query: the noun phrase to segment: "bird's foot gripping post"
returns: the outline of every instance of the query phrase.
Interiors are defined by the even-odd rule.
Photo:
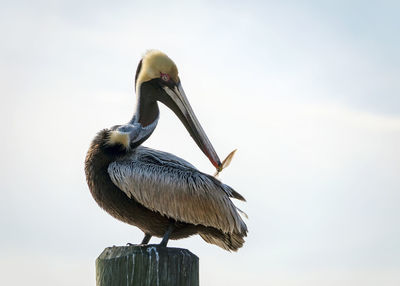
[[[184,286],[199,286],[199,261],[198,257],[186,249],[165,247],[158,245],[129,245],[131,246],[107,247],[96,260],[96,286],[132,285],[155,286],[165,286],[169,285]]]

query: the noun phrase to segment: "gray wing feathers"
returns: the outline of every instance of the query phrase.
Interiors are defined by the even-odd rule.
[[[218,228],[227,233],[246,231],[246,226],[229,197],[232,197],[232,189],[210,176],[200,172],[187,162],[180,158],[168,153],[155,150],[141,146],[137,148],[131,157],[111,163],[108,168],[108,172],[114,184],[120,188],[128,197],[133,198],[146,207],[176,220]]]

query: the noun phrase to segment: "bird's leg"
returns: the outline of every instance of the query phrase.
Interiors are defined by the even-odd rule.
[[[174,223],[170,223],[169,227],[168,228],[168,229],[164,235],[164,236],[160,244],[160,246],[165,247],[166,247],[169,239],[170,234],[172,233],[175,228],[175,227]]]
[[[141,244],[144,245],[148,244],[152,236],[152,235],[145,233],[145,236],[142,241]]]

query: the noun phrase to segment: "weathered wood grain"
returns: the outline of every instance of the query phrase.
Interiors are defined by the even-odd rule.
[[[199,261],[198,257],[186,249],[177,248],[161,247],[158,245],[133,245],[131,246],[107,247],[96,260],[96,282],[97,286],[114,286],[121,285],[128,286],[132,285],[139,286],[165,286],[169,285],[180,286],[199,286]]]

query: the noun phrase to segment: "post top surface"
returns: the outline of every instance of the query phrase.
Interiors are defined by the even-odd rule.
[[[114,246],[105,248],[98,258],[99,259],[112,259],[120,257],[135,255],[150,255],[155,254],[156,256],[161,255],[165,255],[170,256],[168,255],[188,256],[192,258],[198,259],[198,257],[187,249],[179,248],[167,247],[163,247],[159,245],[155,244],[150,244],[148,245],[136,245],[118,246]]]

